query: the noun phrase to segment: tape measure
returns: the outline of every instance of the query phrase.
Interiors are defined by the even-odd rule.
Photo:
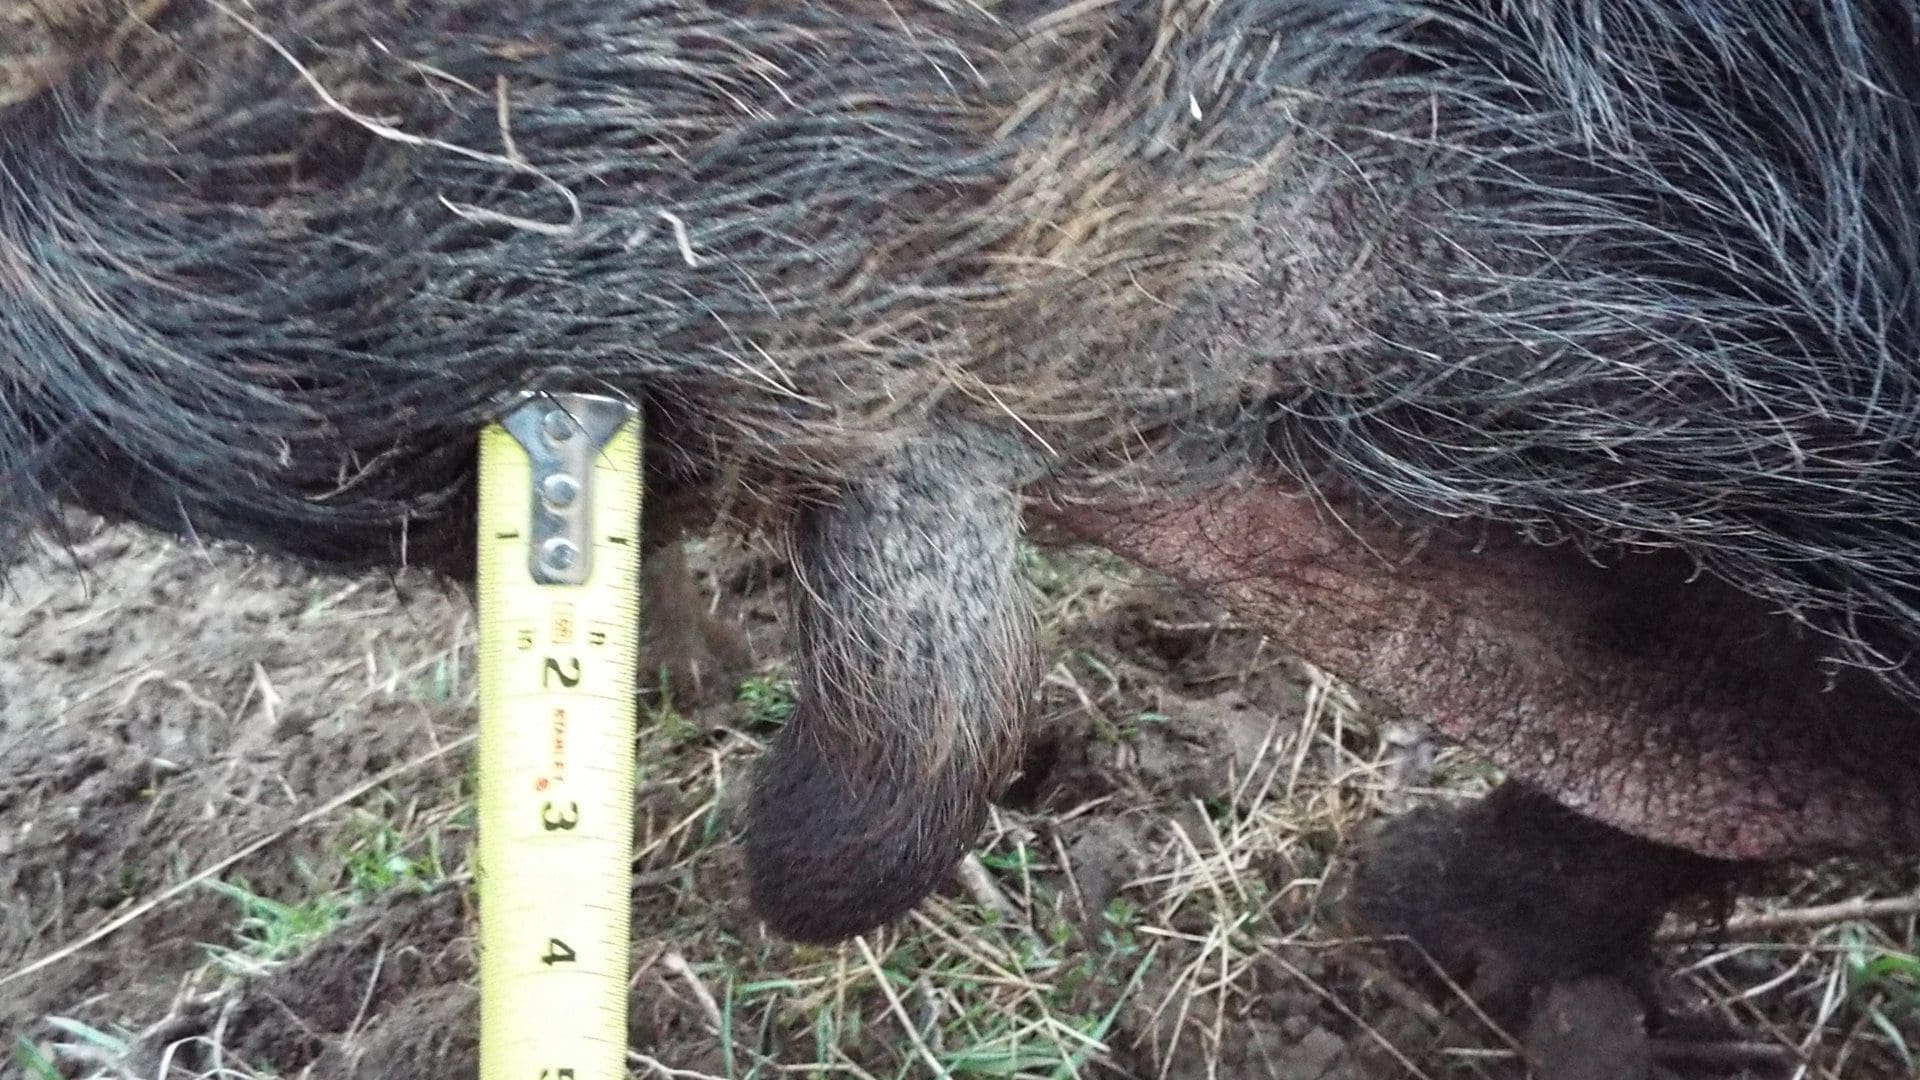
[[[634,761],[642,497],[640,416],[624,401],[592,395],[529,395],[482,431],[479,457],[478,668],[479,690],[477,883],[480,951],[481,1080],[618,1080],[626,1075]]]

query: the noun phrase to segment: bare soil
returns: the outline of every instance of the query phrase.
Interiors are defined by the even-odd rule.
[[[698,705],[650,701],[642,721],[634,890],[633,1076],[771,1075],[1215,1078],[1523,1077],[1512,1043],[1461,1003],[1423,999],[1341,926],[1333,904],[1344,846],[1368,826],[1425,799],[1475,797],[1497,777],[1404,724],[1381,725],[1342,687],[1288,656],[1275,641],[1120,564],[1088,554],[1035,557],[1050,663],[1036,748],[969,870],[900,927],[830,950],[797,948],[768,938],[745,908],[733,831],[750,764],[786,708],[785,578],[760,552],[710,549],[695,558],[722,611],[747,625],[759,661],[738,691]],[[474,1074],[474,916],[469,868],[473,613],[465,594],[423,574],[320,576],[276,562],[89,523],[74,551],[47,546],[14,572],[0,617],[0,1020],[19,1076],[448,1077]],[[1911,909],[1671,945],[1674,995],[1749,1032],[1706,1066],[1670,1059],[1659,1076],[1916,1076],[1906,1048],[1920,1046],[1920,975]],[[1919,880],[1911,867],[1808,869],[1743,913],[1910,893]],[[1600,1046],[1573,1055],[1596,1062],[1616,1055]]]

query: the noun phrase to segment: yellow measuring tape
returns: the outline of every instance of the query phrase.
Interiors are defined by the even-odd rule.
[[[481,1080],[616,1080],[626,1075],[641,517],[641,419],[627,403],[592,395],[528,396],[481,435],[478,580],[479,690],[477,886],[480,928]]]

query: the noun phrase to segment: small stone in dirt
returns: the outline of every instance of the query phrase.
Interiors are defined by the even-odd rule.
[[[1278,1076],[1286,1080],[1322,1080],[1344,1055],[1347,1048],[1346,1041],[1323,1027],[1315,1027],[1301,1039],[1283,1061]]]
[[[1088,818],[1080,835],[1071,840],[1068,855],[1073,884],[1078,890],[1079,907],[1084,911],[1083,929],[1090,934],[1099,932],[1103,913],[1135,871],[1141,838],[1122,818]]]
[[[313,1075],[318,1078],[337,1077],[341,1080],[396,1080],[401,1077],[474,1076],[478,1067],[478,993],[474,987],[460,983],[449,983],[413,994],[394,1003],[362,1035],[329,1048],[315,1063]]]
[[[1525,1053],[1537,1080],[1645,1080],[1652,1075],[1652,1058],[1645,1029],[1643,1011],[1634,994],[1617,978],[1590,977],[1553,984],[1530,1022],[1524,1037]]]

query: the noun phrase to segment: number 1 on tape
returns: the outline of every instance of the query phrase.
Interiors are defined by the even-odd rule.
[[[616,1080],[626,1075],[636,671],[638,659],[641,500],[643,496],[639,413],[624,402],[592,395],[530,395],[481,433],[478,568],[479,692],[477,885],[480,928],[481,1080]]]

